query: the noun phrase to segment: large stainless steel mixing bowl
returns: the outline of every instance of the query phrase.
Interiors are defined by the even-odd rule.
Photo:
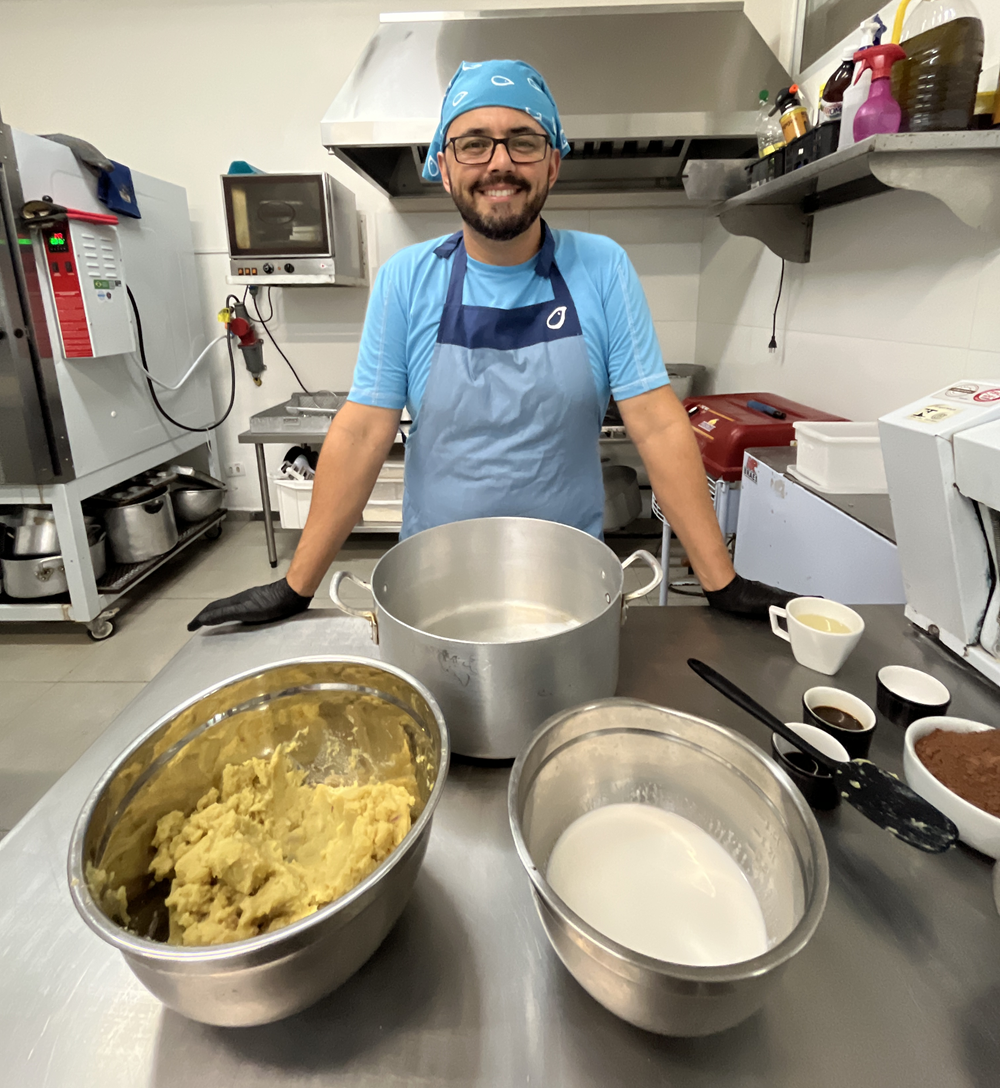
[[[152,725],[106,772],[86,802],[72,834],[68,865],[72,900],[90,929],[122,953],[138,979],[166,1005],[195,1020],[226,1027],[269,1023],[301,1010],[342,984],[370,957],[393,926],[407,902],[426,849],[433,814],[443,789],[449,762],[448,732],[436,702],[425,688],[398,669],[369,660],[346,657],[309,657],[243,673],[199,694]],[[417,765],[418,798],[411,829],[400,845],[361,884],[315,913],[275,932],[229,944],[201,947],[174,946],[134,935],[107,916],[87,885],[87,864],[114,870],[117,882],[125,883],[130,903],[149,888],[150,841],[158,818],[176,808],[188,812],[221,775],[221,766],[268,754],[279,741],[292,739],[302,724],[292,711],[311,700],[325,717],[295,754],[304,761],[315,757],[314,771],[322,771],[329,752],[325,737],[362,698],[374,723],[367,736],[378,739],[383,710],[386,731],[402,729]]]
[[[509,787],[509,817],[518,853],[532,882],[537,910],[547,935],[563,963],[587,991],[610,1011],[641,1028],[668,1035],[699,1036],[721,1031],[740,1022],[760,1008],[786,965],[810,940],[825,907],[830,877],[825,846],[813,813],[785,773],[757,747],[727,728],[689,715],[629,699],[609,699],[556,715],[536,734],[514,764]],[[552,848],[569,823],[590,810],[622,801],[655,804],[693,821],[719,841],[742,868],[760,901],[770,945],[766,953],[742,963],[711,967],[687,966],[661,961],[633,951],[602,935],[574,912],[549,886],[545,874]]]

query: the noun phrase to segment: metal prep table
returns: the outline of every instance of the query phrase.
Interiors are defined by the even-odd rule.
[[[651,1036],[618,1020],[593,1001],[563,969],[545,938],[511,840],[506,811],[507,767],[454,762],[413,897],[393,932],[368,964],[338,991],[295,1018],[264,1027],[225,1030],[195,1024],[163,1008],[134,978],[121,956],[89,932],[76,914],[66,888],[65,855],[72,824],[95,780],[130,740],[163,713],[212,682],[258,663],[315,652],[373,653],[366,623],[315,609],[292,621],[262,629],[202,632],[188,644],[0,845],[0,1081],[18,1088],[275,1088],[295,1086],[479,1086],[739,1088],[984,1088],[995,1085],[1000,1061],[1000,922],[991,893],[991,862],[961,846],[942,856],[923,855],[879,831],[848,806],[819,817],[831,860],[831,890],[825,915],[811,943],[791,964],[765,1010],[729,1032],[697,1041]],[[692,654],[718,666],[790,721],[798,718],[801,693],[826,679],[800,666],[763,624],[699,609],[633,609],[623,632],[620,692],[716,719],[767,745],[767,732],[694,676],[684,662]],[[873,703],[876,667],[892,662],[924,668],[950,686],[953,713],[1000,725],[999,691],[904,621],[896,606],[868,606],[865,637],[834,682]],[[873,757],[899,771],[902,731],[882,720],[873,739]]]
[[[269,563],[272,568],[277,567],[277,557],[267,472],[264,451],[264,445],[279,445],[290,446],[301,445],[321,447],[326,437],[326,428],[311,431],[249,430],[240,433],[237,440],[241,444],[250,444],[254,446],[262,506],[265,534]],[[356,527],[355,531],[398,534],[399,524],[364,522]]]

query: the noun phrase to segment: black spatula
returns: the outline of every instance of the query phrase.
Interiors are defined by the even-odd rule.
[[[705,663],[693,658],[687,662],[695,672],[717,690],[826,769],[833,775],[842,798],[877,825],[893,834],[902,841],[926,852],[937,853],[947,850],[958,839],[958,829],[954,823],[895,776],[867,760],[857,759],[846,762],[832,759],[811,745],[729,680]]]

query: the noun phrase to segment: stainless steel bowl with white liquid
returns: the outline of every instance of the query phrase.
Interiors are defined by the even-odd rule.
[[[509,816],[516,848],[532,884],[536,907],[544,930],[564,965],[591,995],[614,1014],[648,1031],[677,1036],[703,1036],[732,1027],[760,1009],[791,959],[808,944],[824,912],[829,882],[828,860],[821,832],[807,803],[785,773],[765,753],[733,731],[694,716],[630,699],[608,699],[557,714],[535,734],[515,763],[509,783]],[[675,813],[707,832],[739,866],[757,897],[766,932],[766,951],[742,962],[705,966],[672,963],[641,954],[599,932],[557,895],[546,877],[550,857],[562,833],[581,816],[603,806],[639,802]]]
[[[663,573],[654,556],[637,550],[622,563],[605,543],[573,527],[537,519],[505,517],[467,520],[435,527],[401,541],[380,559],[368,584],[346,571],[337,571],[330,587],[334,603],[348,613],[369,619],[383,657],[426,684],[443,708],[456,754],[484,758],[513,759],[535,729],[554,713],[574,705],[613,695],[617,687],[620,628],[630,601],[657,588]],[[343,601],[341,586],[349,578],[374,596],[375,610],[359,608]],[[624,570],[636,561],[646,564],[652,572],[649,582],[635,591],[624,593]]]

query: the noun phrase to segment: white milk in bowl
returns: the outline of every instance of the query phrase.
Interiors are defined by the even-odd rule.
[[[724,848],[704,830],[685,818],[652,805],[624,803],[608,805],[584,814],[567,827],[554,846],[546,872],[549,884],[570,908],[595,929],[632,950],[660,960],[694,966],[716,966],[749,960],[765,952],[769,946],[761,906],[744,872]]]

